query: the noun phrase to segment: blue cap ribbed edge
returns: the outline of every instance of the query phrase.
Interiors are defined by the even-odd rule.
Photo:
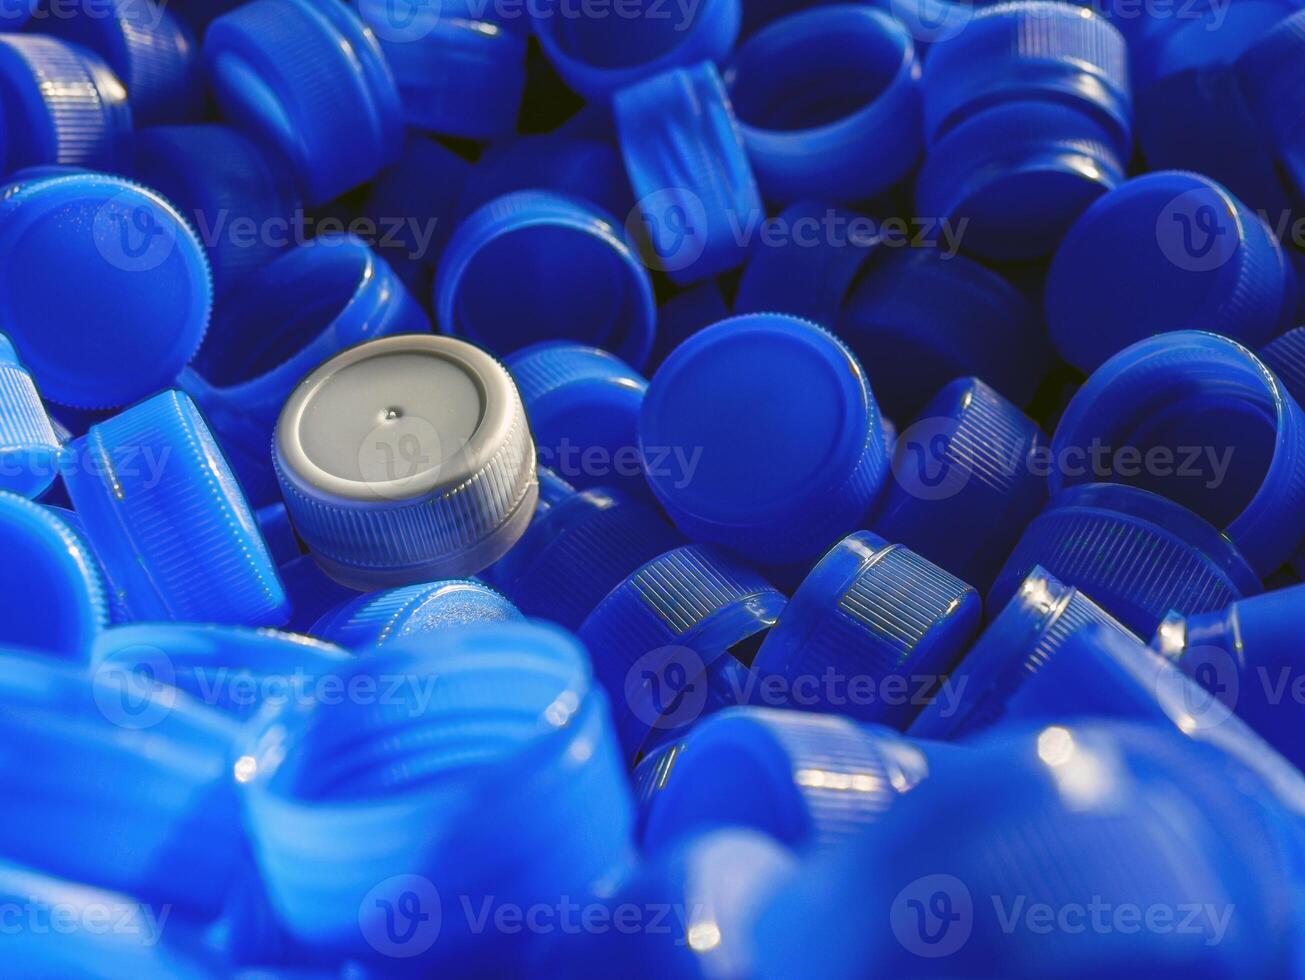
[[[523,618],[507,597],[477,579],[453,579],[419,584],[365,594],[345,602],[321,617],[309,632],[348,649],[377,648],[403,636],[433,634],[475,623],[513,620]],[[445,614],[434,619],[429,618],[432,603],[453,605]]]

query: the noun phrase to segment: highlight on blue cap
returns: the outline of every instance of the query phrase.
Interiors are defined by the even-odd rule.
[[[256,521],[204,419],[190,398],[178,390],[167,390],[91,427],[86,434],[70,443],[61,465],[64,484],[116,590],[135,619],[177,620],[255,626],[278,626],[289,616],[286,597]]]
[[[835,4],[801,11],[771,23],[739,45],[722,71],[761,193],[769,201],[785,205],[808,197],[846,204],[867,199],[897,184],[914,165],[923,149],[920,67],[911,35],[891,14],[865,6]]]
[[[371,179],[400,154],[403,132],[402,108],[394,78],[375,37],[353,10],[341,3],[314,4],[311,0],[253,0],[219,17],[209,25],[203,40],[203,54],[214,96],[228,122],[250,128],[279,147],[294,167],[308,204],[320,205]]]
[[[739,229],[752,227],[766,216],[743,139],[722,78],[711,63],[668,71],[621,90],[613,98],[612,106],[623,159],[637,203],[625,226],[631,237],[640,241],[647,263],[682,285],[719,274],[742,265],[748,254]]]
[[[641,0],[618,16],[576,16],[574,9],[568,9],[563,0],[547,0],[531,7],[534,31],[549,62],[572,89],[591,101],[608,98],[616,91],[667,70],[706,61],[719,62],[729,54],[738,36],[741,16],[741,0],[708,0],[673,17],[654,15],[658,5],[652,0]]]
[[[875,399],[859,363],[841,342],[814,324],[783,314],[751,314],[731,318],[695,334],[678,347],[655,373],[643,403],[639,439],[649,484],[675,523],[690,539],[723,544],[754,561],[777,566],[817,558],[836,540],[859,526],[889,470]]]
[[[113,171],[123,171],[129,159],[132,118],[126,87],[99,56],[83,48],[40,34],[0,34],[0,102],[6,122],[0,148],[6,152],[6,172],[41,164],[84,166]]]
[[[907,732],[914,738],[957,740],[1002,721],[1006,699],[1026,678],[1056,657],[1070,634],[1088,624],[1098,623],[1132,637],[1126,628],[1085,594],[1059,580],[1040,567],[1033,568],[1016,593],[1000,612],[990,608],[990,621],[982,635],[950,675],[946,697],[937,697],[920,713]]]
[[[935,248],[882,248],[877,250],[850,294],[834,329],[862,363],[883,412],[903,424],[916,417],[941,388],[958,378],[975,376],[1020,407],[1029,403],[1046,371],[1050,353],[1036,311],[1018,290],[999,275],[973,260]]]
[[[212,302],[212,286],[207,261],[198,238],[173,207],[158,194],[120,178],[84,173],[23,182],[0,199],[0,322],[46,398],[81,408],[113,408],[152,394],[168,384],[197,351],[207,328]]]
[[[8,338],[0,333],[0,489],[34,500],[47,490],[57,474],[61,441],[53,426],[30,374],[23,365]]]
[[[446,631],[471,624],[520,620],[522,615],[507,597],[473,578],[425,583],[365,594],[347,601],[321,617],[310,631],[312,635],[350,649],[381,648],[394,641],[406,640],[409,649],[426,637],[432,642],[431,650],[437,649]]]
[[[674,549],[644,564],[605,597],[577,630],[593,660],[595,675],[610,697],[622,750],[627,760],[634,763],[641,750],[661,740],[669,740],[714,709],[749,699],[752,694],[751,677],[743,672],[788,599],[754,571],[711,546],[696,544]]]
[[[246,804],[255,853],[276,915],[295,938],[323,950],[376,963],[410,962],[462,969],[472,963],[518,972],[538,934],[475,930],[469,920],[438,904],[457,894],[479,908],[486,899],[527,908],[538,902],[585,901],[596,885],[623,870],[631,844],[632,810],[628,786],[617,757],[604,693],[593,685],[585,652],[570,633],[536,623],[490,623],[451,631],[436,653],[396,643],[359,659],[343,675],[345,686],[398,678],[388,705],[358,704],[347,698],[281,707],[260,717],[234,770]],[[386,932],[385,915],[406,892],[405,907],[425,915],[417,929]]]
[[[1260,577],[1267,576],[1292,556],[1305,534],[1305,414],[1270,370],[1247,348],[1228,338],[1201,331],[1171,332],[1139,342],[1115,355],[1078,390],[1063,413],[1052,440],[1052,458],[1074,464],[1053,466],[1049,481],[1052,494],[1077,483],[1111,481],[1140,487],[1179,502],[1225,533]]]
[[[976,636],[982,620],[982,605],[977,590],[906,548],[889,543],[869,532],[857,532],[840,541],[818,562],[797,589],[758,651],[753,668],[765,684],[768,678],[782,678],[788,706],[813,711],[831,711],[866,722],[904,729],[933,693]]]
[[[439,330],[483,345],[502,356],[541,340],[565,339],[592,344],[616,354],[637,369],[646,359],[654,337],[655,302],[648,272],[611,217],[584,201],[543,190],[512,192],[483,205],[460,224],[447,245],[438,270],[433,299]]]
[[[644,754],[631,773],[631,781],[636,812],[636,840],[642,841],[648,817],[659,795],[668,785],[676,763],[682,756],[688,740],[671,740]]]
[[[53,511],[10,492],[0,492],[0,547],[8,558],[0,567],[0,644],[29,648],[52,657],[82,663],[87,660],[91,641],[109,622],[108,602],[97,559],[84,540]]]
[[[1296,277],[1283,251],[1265,222],[1216,182],[1194,173],[1154,172],[1130,180],[1089,207],[1065,236],[1052,262],[1046,282],[1045,311],[1051,338],[1062,357],[1080,370],[1090,372],[1130,344],[1158,333],[1199,327],[1257,347],[1288,324],[1296,302]],[[1097,288],[1107,278],[1110,289]]]
[[[1237,599],[1258,594],[1263,586],[1232,543],[1206,521],[1176,502],[1139,488],[1116,483],[1078,484],[1057,495],[1038,517],[1030,523],[987,596],[989,608],[1003,608],[1033,568],[1038,565],[1063,582],[1081,589],[1138,635],[1150,637],[1171,609],[1188,615],[1221,610]]]

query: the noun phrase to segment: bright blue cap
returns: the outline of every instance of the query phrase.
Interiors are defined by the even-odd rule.
[[[46,491],[57,473],[60,442],[31,377],[8,339],[0,333],[0,489],[34,499]]]
[[[1038,513],[1046,499],[1046,439],[1035,423],[978,378],[961,378],[943,388],[908,427],[898,434],[893,449],[892,470],[870,525],[885,539],[901,543],[981,590],[987,589],[1028,522]]]
[[[506,354],[540,340],[567,339],[593,344],[613,352],[637,368],[646,359],[654,336],[655,302],[648,272],[611,217],[583,201],[547,191],[512,192],[482,206],[460,224],[446,247],[439,266],[433,299],[440,330],[484,345],[498,354]]]
[[[743,141],[725,86],[714,66],[704,63],[687,68],[668,71],[619,91],[613,99],[613,110],[626,170],[637,199],[638,218],[632,214],[626,228],[644,243],[645,258],[651,267],[665,272],[677,283],[684,284],[736,268],[745,261],[747,251],[740,232],[766,217]]]
[[[755,561],[776,566],[817,558],[837,539],[859,526],[884,480],[888,467],[875,399],[858,362],[841,342],[814,324],[783,314],[750,314],[729,319],[689,337],[658,369],[645,396],[640,425],[640,443],[649,484],[678,527],[691,539],[722,544]]]
[[[426,637],[432,651],[436,650],[448,630],[471,624],[520,620],[523,616],[506,597],[479,581],[462,579],[425,583],[361,595],[345,602],[319,619],[310,632],[314,635],[350,649],[379,648],[396,641],[406,640],[405,646],[414,650]]]
[[[232,283],[267,263],[278,251],[293,241],[301,205],[288,164],[274,151],[259,144],[234,128],[215,124],[184,126],[150,127],[136,133],[134,177],[166,197],[191,224],[207,253],[218,292],[225,292]]]
[[[100,57],[82,48],[40,34],[5,35],[0,35],[0,100],[5,120],[4,138],[0,148],[7,148],[7,172],[39,164],[56,164],[93,167],[114,171],[124,170],[130,155],[128,143],[133,124],[125,87]]]
[[[882,241],[877,221],[866,216],[811,200],[790,205],[775,220],[776,239],[763,232],[755,239],[741,277],[733,308],[735,313],[788,313],[833,330],[851,286],[872,252]],[[666,325],[659,317],[659,335]]]
[[[809,573],[760,647],[752,669],[763,678],[782,678],[788,705],[806,710],[836,712],[863,721],[904,729],[978,633],[983,607],[975,589],[905,547],[890,544],[870,532],[856,532],[837,544]]]
[[[260,506],[253,512],[269,553],[278,566],[289,562],[304,554],[296,536],[285,505],[280,501]]]
[[[0,644],[24,647],[62,659],[85,663],[93,637],[109,622],[108,603],[97,559],[83,539],[52,510],[9,492],[0,492],[0,550],[6,557],[0,569]]]
[[[13,187],[0,200],[0,320],[45,397],[80,408],[115,408],[166,387],[197,351],[209,322],[213,287],[200,241],[173,207],[158,194],[119,178],[88,173],[34,180]]]
[[[0,853],[4,858],[91,885],[123,891],[142,901],[175,907],[179,917],[187,913],[207,918],[217,914],[230,888],[245,834],[229,765],[239,726],[232,720],[193,701],[176,690],[128,672],[91,673],[33,656],[0,656],[0,741],[6,748],[0,771],[8,789],[5,821],[0,826]]]
[[[693,545],[674,549],[646,563],[616,588],[588,615],[578,633],[589,650],[598,680],[609,691],[624,756],[632,762],[654,734],[675,733],[696,721],[709,707],[722,706],[729,700],[721,688],[732,680],[748,681],[744,676],[713,678],[705,676],[718,663],[746,663],[784,606],[787,598],[753,571],[709,546]],[[746,688],[733,693],[735,703],[751,694]]]
[[[708,280],[678,293],[665,302],[658,310],[657,336],[648,366],[650,371],[659,365],[686,339],[704,328],[729,317],[730,311],[715,280]]]
[[[1170,609],[1189,614],[1221,610],[1237,599],[1260,593],[1262,585],[1233,544],[1210,524],[1180,504],[1136,487],[1102,483],[1077,485],[1058,495],[1029,525],[988,594],[988,608],[1002,609],[1037,565],[1062,581],[1084,591],[1139,636],[1151,636]]]
[[[240,286],[222,299],[204,345],[177,381],[200,405],[232,459],[232,465],[251,499],[261,505],[278,497],[269,447],[276,420],[294,386],[319,364],[348,347],[383,335],[430,331],[429,319],[389,266],[361,240],[351,235],[330,233],[284,253],[241,278]]]
[[[491,930],[480,931],[449,902],[502,903],[524,908],[565,899],[583,902],[593,886],[623,869],[631,847],[632,808],[603,693],[593,685],[585,652],[570,634],[539,623],[492,623],[450,631],[437,652],[410,647],[403,640],[359,659],[342,675],[346,690],[386,690],[385,700],[333,699],[270,711],[249,737],[246,755],[236,764],[256,853],[277,916],[297,939],[323,950],[391,965],[397,955],[415,964],[462,971],[470,964],[521,972],[521,958],[537,938],[527,929],[513,937]],[[386,928],[400,910],[409,928]]]
[[[1069,635],[1088,624],[1098,623],[1131,636],[1127,629],[1087,596],[1038,567],[1033,568],[1013,598],[999,613],[992,607],[990,623],[972,648],[951,673],[944,688],[920,714],[908,730],[912,737],[955,740],[1002,721],[1006,700],[1025,678],[1056,657]]]
[[[71,509],[71,501],[65,501],[69,506],[62,506],[46,503],[42,505],[59,519],[73,533],[81,552],[91,561],[98,575],[108,612],[107,622],[112,625],[130,622],[132,618],[117,590],[113,588],[102,560],[91,544],[84,525],[79,515]]]
[[[1111,357],[1076,393],[1062,415],[1052,441],[1053,468],[1050,477],[1052,494],[1077,483],[1111,481],[1138,486],[1178,501],[1226,533],[1258,575],[1266,576],[1290,558],[1305,536],[1305,415],[1271,372],[1250,350],[1227,338],[1200,331],[1177,331],[1142,341]]]
[[[7,0],[0,4],[0,32],[15,32],[25,24],[34,14],[39,5],[39,0]]]
[[[642,842],[647,820],[661,793],[668,786],[676,763],[682,756],[687,740],[673,740],[645,753],[630,775],[636,808],[636,839]]]
[[[761,191],[766,200],[785,205],[809,197],[845,204],[869,198],[897,184],[914,165],[923,149],[920,68],[912,38],[895,18],[871,7],[836,4],[795,13],[767,26],[741,45],[724,68],[723,75]]]
[[[1223,5],[1216,0],[1195,0],[1181,16],[1157,16],[1144,19],[1139,27],[1129,30],[1131,67],[1135,88],[1140,91],[1160,80],[1189,70],[1231,65],[1259,43],[1277,44],[1266,40],[1274,26],[1300,9],[1300,0],[1261,0]]]
[[[1009,283],[991,270],[960,255],[946,255],[934,248],[880,248],[852,292],[834,330],[864,365],[877,400],[886,414],[904,423],[914,418],[942,387],[961,377],[974,375],[1018,405],[1028,404],[1045,374],[1049,353],[1043,330],[1033,306]]]
[[[1055,255],[1046,281],[1045,306],[1050,337],[1063,358],[1084,372],[1091,372],[1130,343],[1167,331],[1201,327],[1253,346],[1264,343],[1287,323],[1296,301],[1296,276],[1267,225],[1220,185],[1198,174],[1159,171],[1130,180],[1089,207],[1068,232]],[[1110,281],[1111,289],[1099,288],[1102,281]]]
[[[395,80],[373,33],[342,3],[315,3],[310,0],[253,0],[218,18],[207,28],[202,49],[215,96],[227,120],[253,129],[278,147],[293,164],[309,205],[322,204],[369,180],[400,155],[403,125],[402,112]]]
[[[504,555],[529,525],[538,495],[534,446],[517,388],[505,368],[482,350],[456,338],[417,334],[399,334],[367,341],[333,356],[307,375],[289,396],[278,419],[273,444],[276,473],[296,530],[325,572],[338,581],[361,591],[477,574]]]
[[[669,17],[669,10],[659,14],[655,0],[641,0],[632,9],[628,6],[617,16],[580,16],[562,0],[546,0],[531,8],[534,30],[550,63],[573,90],[590,100],[601,100],[626,87],[670,69],[706,61],[719,62],[729,54],[738,36],[741,14],[741,0],[708,0]]]
[[[341,672],[354,658],[335,645],[309,636],[266,629],[255,629],[190,623],[147,623],[114,627],[97,635],[93,646],[92,663],[97,676],[127,685],[126,674],[136,674],[163,688],[177,688],[192,699],[237,719],[249,718],[267,702],[304,701],[329,692],[327,676]]]
[[[173,16],[169,5],[148,0],[108,0],[102,5],[48,3],[37,28],[43,33],[88,50],[101,57],[127,88],[133,118],[137,125],[184,121],[201,117],[203,109],[202,75],[196,42],[189,29]]]
[[[125,605],[137,619],[166,619],[273,627],[284,622],[289,612],[282,586],[249,507],[198,409],[184,393],[170,389],[94,426],[70,444],[62,463],[62,476],[76,510]]]
[[[649,505],[618,490],[598,487],[578,492],[569,487],[555,495],[545,490],[545,470],[541,470],[541,493],[539,510],[522,538],[492,569],[492,582],[502,589],[526,615],[546,618],[576,630],[603,598],[639,567],[683,543],[681,536]]]

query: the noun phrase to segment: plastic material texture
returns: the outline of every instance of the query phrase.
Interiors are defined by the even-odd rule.
[[[53,427],[30,374],[23,365],[9,340],[0,333],[0,489],[29,498],[37,498],[48,488],[57,474],[60,440]]]
[[[512,603],[496,591],[475,580],[445,580],[366,594],[346,602],[321,618],[311,630],[312,634],[351,649],[379,648],[396,641],[404,641],[407,648],[416,649],[419,643],[430,641],[432,651],[437,650],[444,632],[467,625],[518,620],[523,617]]]
[[[1289,93],[1300,90],[1305,81],[1305,10],[1299,10],[1265,33],[1241,55],[1236,67],[1237,76],[1257,122],[1265,128],[1267,141],[1282,156],[1300,160],[1305,150],[1305,112],[1301,109],[1300,100],[1292,98]],[[1292,175],[1297,181],[1305,174],[1299,171]],[[1297,191],[1305,189],[1305,185],[1297,184]]]

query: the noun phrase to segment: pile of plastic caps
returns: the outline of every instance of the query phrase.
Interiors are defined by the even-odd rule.
[[[1305,245],[1305,0],[882,1],[817,5],[779,0],[6,0],[0,21],[0,972],[13,977],[550,977],[748,978],[1305,977]]]

